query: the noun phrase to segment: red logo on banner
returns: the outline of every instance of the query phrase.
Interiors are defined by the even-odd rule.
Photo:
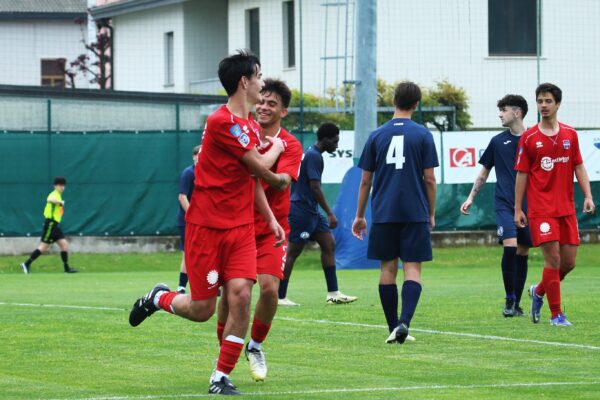
[[[450,167],[473,167],[476,165],[475,156],[475,148],[450,148]]]

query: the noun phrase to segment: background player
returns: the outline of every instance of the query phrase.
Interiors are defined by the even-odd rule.
[[[514,168],[518,142],[525,129],[523,122],[528,110],[527,102],[522,96],[508,94],[496,103],[500,111],[499,116],[503,127],[509,128],[493,137],[479,161],[482,168],[467,199],[459,209],[463,214],[468,215],[469,209],[478,193],[485,183],[492,168],[496,167],[495,205],[498,242],[504,246],[501,267],[505,291],[505,304],[502,314],[506,317],[520,316],[524,315],[520,302],[526,280],[528,267],[528,251],[531,246],[531,239],[528,227],[518,228],[514,222],[514,201],[516,172]]]
[[[197,163],[198,157],[201,147],[200,145],[193,147],[192,156],[193,164],[184,169],[180,175],[178,197],[179,204],[177,218],[177,224],[180,236],[180,249],[184,251],[185,235],[185,215],[188,210],[194,186],[194,170]],[[177,292],[184,294],[188,280],[185,263],[185,257],[182,257],[180,268],[179,281]]]
[[[61,250],[60,255],[62,260],[65,273],[76,273],[80,270],[69,267],[68,260],[68,243],[59,225],[63,217],[65,203],[61,196],[66,186],[66,178],[57,176],[54,180],[54,190],[47,197],[46,205],[43,212],[45,220],[42,232],[41,241],[36,250],[33,251],[30,256],[21,266],[25,274],[29,274],[31,264],[43,253],[47,251],[52,243],[56,242]]]
[[[279,182],[265,187],[265,194],[269,205],[279,223],[288,235],[289,231],[288,217],[290,206],[290,184],[297,179],[303,152],[301,143],[281,126],[281,121],[287,114],[292,94],[286,84],[279,80],[266,79],[262,94],[262,100],[256,107],[257,120],[261,127],[261,135],[264,140],[268,137],[278,138],[286,143],[286,150],[280,156],[271,170],[279,176]],[[260,295],[256,305],[251,330],[251,338],[245,349],[245,355],[249,362],[252,379],[259,381],[265,380],[267,373],[266,359],[261,347],[269,332],[277,309],[279,283],[283,276],[283,271],[286,253],[286,246],[274,246],[275,241],[272,233],[262,216],[255,212],[255,229],[257,252],[257,270]],[[227,296],[223,296],[219,304],[219,319],[218,332],[224,328],[227,315]]]
[[[529,223],[533,244],[540,247],[544,258],[544,266],[541,282],[529,288],[532,299],[531,317],[534,324],[539,322],[544,293],[548,296],[552,325],[565,326],[572,325],[565,317],[561,308],[560,281],[575,267],[577,248],[580,242],[574,202],[573,173],[584,195],[583,212],[594,213],[595,209],[587,173],[581,157],[577,132],[571,127],[558,121],[556,116],[562,100],[562,90],[552,83],[543,83],[536,88],[536,101],[541,120],[538,124],[525,132],[520,140],[516,166],[517,173],[515,193],[515,222],[517,226],[524,227]],[[523,210],[523,197],[527,193],[529,222]]]
[[[330,230],[337,226],[337,220],[326,199],[321,189],[321,178],[324,167],[322,152],[332,153],[337,149],[339,140],[339,128],[331,123],[324,123],[317,130],[317,142],[306,150],[303,157],[297,182],[292,185],[291,196],[291,204],[289,216],[290,232],[285,263],[285,278],[281,281],[279,289],[279,305],[294,306],[298,305],[287,298],[287,289],[294,264],[297,258],[302,252],[306,244],[310,239],[314,240],[319,244],[321,253],[321,261],[325,277],[328,292],[326,298],[327,304],[338,304],[354,302],[358,297],[345,295],[338,290],[335,259],[335,240]],[[326,220],[319,211],[319,204],[327,214]]]
[[[430,233],[435,225],[436,182],[433,169],[439,165],[432,134],[424,127],[412,121],[411,117],[421,99],[420,87],[411,82],[402,82],[395,88],[394,99],[395,111],[392,119],[371,133],[365,144],[358,166],[363,170],[359,191],[356,217],[352,226],[353,235],[361,240],[367,232],[365,211],[370,191],[373,186],[371,205],[373,218],[368,244],[368,258],[382,261],[379,288],[381,302],[390,333],[386,343],[402,343],[407,339],[409,327],[421,294],[421,262],[432,260]],[[404,278],[401,295],[402,299],[401,314],[398,318],[398,292],[396,282],[399,258],[403,262]]]
[[[260,128],[250,113],[250,109],[260,101],[263,84],[259,61],[257,56],[241,51],[220,61],[218,72],[219,78],[229,97],[227,103],[208,117],[202,140],[202,154],[196,166],[194,194],[186,216],[186,233],[185,256],[191,295],[171,292],[165,284],[158,284],[148,293],[134,303],[129,319],[131,326],[137,326],[156,311],[161,309],[192,321],[205,322],[214,314],[218,287],[224,285],[229,309],[216,368],[210,379],[209,394],[240,394],[228,377],[241,354],[249,321],[251,290],[256,278],[256,245],[254,233],[254,202],[263,215],[268,216],[268,225],[276,237],[276,242],[283,242],[285,234],[268,207],[262,186],[256,184],[252,174],[270,184],[279,182],[279,177],[270,171],[270,167],[285,148],[281,139],[269,139],[273,147],[262,156],[256,148],[260,142]]]

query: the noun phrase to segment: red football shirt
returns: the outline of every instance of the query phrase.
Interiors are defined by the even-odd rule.
[[[575,214],[573,176],[574,178],[574,167],[582,163],[577,133],[572,127],[559,122],[559,131],[557,135],[551,136],[546,136],[539,130],[537,125],[524,132],[520,140],[515,167],[517,171],[528,173],[527,188],[527,200],[528,208],[527,213],[529,217],[559,217]]]
[[[247,224],[254,223],[254,201],[255,179],[251,177],[249,169],[242,163],[241,159],[245,153],[258,145],[260,138],[260,126],[254,120],[251,114],[245,119],[234,116],[224,104],[208,117],[202,139],[202,147],[195,170],[194,190],[190,206],[186,215],[186,221],[205,227],[220,229],[227,229]]]
[[[274,173],[284,173],[289,175],[293,181],[297,180],[303,153],[302,145],[296,138],[284,129],[282,127],[278,137],[287,144],[285,151],[281,154],[276,162],[271,169]],[[261,181],[266,195],[267,200],[273,212],[276,219],[285,231],[287,236],[290,230],[288,220],[290,205],[290,187],[283,191],[278,190],[269,186],[265,183]],[[255,212],[255,233],[257,237],[259,236],[272,234],[266,222],[260,213]],[[259,151],[265,153],[270,146]]]

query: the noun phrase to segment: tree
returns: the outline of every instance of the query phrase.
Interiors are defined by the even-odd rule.
[[[84,29],[85,29],[85,18],[79,18],[74,21],[79,25],[82,33],[82,42],[88,53],[82,53],[74,60],[70,62],[70,69],[65,69],[65,73],[70,79],[71,87],[75,88],[74,79],[71,75],[80,72],[86,77],[91,84],[97,84],[100,89],[108,89],[108,83],[111,79],[112,73],[107,67],[110,63],[111,59],[111,38],[110,34],[111,30],[110,24],[108,20],[96,20],[96,26],[97,30],[95,42],[87,43],[85,39]],[[90,63],[89,51],[93,54],[95,61]]]

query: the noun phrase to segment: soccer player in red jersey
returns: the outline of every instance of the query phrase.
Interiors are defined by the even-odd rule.
[[[587,213],[594,213],[595,209],[588,176],[581,157],[577,133],[573,128],[557,120],[557,113],[562,100],[562,91],[555,84],[543,83],[536,88],[536,100],[541,119],[540,123],[526,131],[520,139],[515,168],[517,172],[515,192],[515,222],[518,227],[524,227],[529,223],[533,244],[540,247],[544,258],[544,266],[541,283],[530,286],[529,293],[532,298],[531,316],[534,323],[539,323],[543,297],[547,293],[551,316],[551,325],[568,326],[572,325],[565,317],[561,308],[560,282],[575,267],[577,248],[580,242],[574,200],[573,175],[576,177],[584,196],[583,211]],[[528,212],[526,216],[522,209],[523,197],[527,191]]]
[[[260,134],[265,141],[268,137],[281,139],[286,145],[286,149],[270,169],[280,177],[279,182],[268,185],[263,182],[267,200],[278,222],[288,235],[290,229],[288,221],[290,206],[290,184],[297,179],[303,154],[302,144],[281,126],[281,121],[287,114],[292,92],[285,83],[279,80],[267,79],[262,92],[262,100],[256,107],[257,119],[262,129]],[[266,360],[261,347],[269,331],[278,306],[278,290],[283,274],[287,246],[274,247],[273,235],[264,218],[255,212],[255,233],[256,237],[258,282],[260,287],[260,294],[255,310],[251,330],[251,338],[245,349],[245,354],[249,364],[252,378],[256,381],[263,381],[267,374]],[[228,313],[227,295],[223,297],[219,304],[218,317],[218,332],[225,324]]]
[[[242,350],[249,322],[251,290],[256,278],[256,245],[254,231],[254,205],[267,220],[270,231],[275,234],[274,244],[281,244],[285,238],[285,233],[269,209],[263,189],[250,174],[272,185],[280,183],[280,177],[269,170],[284,149],[284,144],[279,138],[269,139],[272,148],[263,155],[257,151],[260,141],[260,127],[251,116],[250,109],[261,100],[263,82],[258,57],[241,51],[222,60],[219,65],[218,75],[229,97],[227,103],[208,117],[203,136],[202,148],[195,172],[195,187],[190,206],[186,214],[186,228],[185,259],[191,291],[190,295],[170,291],[166,285],[158,284],[148,293],[134,303],[129,319],[131,326],[137,326],[156,311],[161,309],[192,321],[205,322],[215,313],[217,290],[223,285],[229,309],[216,368],[210,379],[209,394],[240,394],[229,378]]]

